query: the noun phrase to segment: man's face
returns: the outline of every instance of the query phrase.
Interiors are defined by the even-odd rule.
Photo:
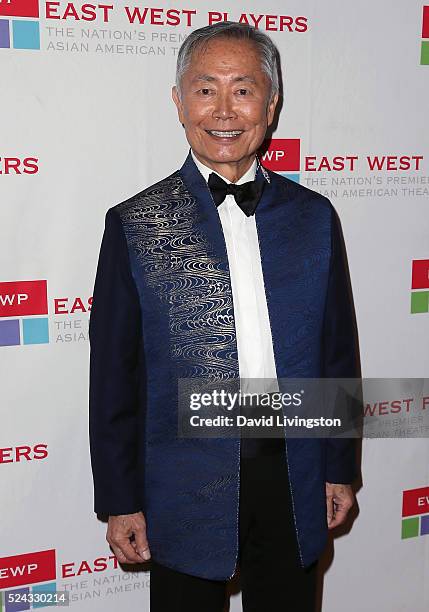
[[[271,82],[261,66],[261,59],[255,46],[251,41],[221,38],[211,40],[202,50],[197,50],[193,53],[190,65],[182,77],[181,97],[173,86],[173,99],[178,109],[179,119],[184,126],[188,142],[196,155],[203,163],[215,169],[221,164],[238,167],[248,164],[263,141],[268,126],[272,123],[278,96],[270,97]]]

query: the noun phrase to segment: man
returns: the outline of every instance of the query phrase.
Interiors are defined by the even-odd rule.
[[[96,277],[90,324],[91,358],[90,385],[90,436],[96,512],[109,517],[107,539],[120,562],[136,563],[151,558],[151,611],[221,611],[227,582],[239,567],[244,611],[313,610],[316,566],[327,540],[327,531],[343,522],[354,500],[350,484],[356,475],[353,442],[343,439],[296,439],[183,438],[177,434],[178,378],[208,377],[215,380],[340,377],[354,377],[358,370],[353,311],[337,217],[328,199],[262,167],[256,157],[274,117],[279,95],[277,50],[268,36],[248,26],[227,22],[193,31],[180,47],[173,98],[191,150],[181,169],[108,211]]]

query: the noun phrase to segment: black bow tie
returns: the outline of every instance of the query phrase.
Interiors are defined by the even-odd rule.
[[[218,174],[211,173],[208,180],[208,184],[214,201],[217,207],[223,202],[227,194],[233,195],[238,205],[247,216],[253,215],[262,194],[264,186],[264,181],[250,181],[239,185],[232,183],[226,183]]]

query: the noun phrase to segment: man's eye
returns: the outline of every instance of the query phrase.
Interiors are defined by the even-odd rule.
[[[203,88],[199,91],[204,95],[209,95],[210,93],[210,89],[208,88]]]
[[[238,91],[238,92],[240,96],[244,96],[248,94],[248,90],[244,88],[240,88]]]

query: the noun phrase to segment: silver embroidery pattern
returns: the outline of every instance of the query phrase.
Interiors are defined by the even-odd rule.
[[[187,188],[179,174],[176,173],[116,207],[121,217],[129,246],[144,272],[145,281],[168,308],[172,359],[177,363],[181,377],[205,377],[211,380],[226,380],[238,377],[238,364],[231,285],[228,269],[222,269],[222,260],[213,254],[209,241],[194,225],[197,214],[195,199]]]

